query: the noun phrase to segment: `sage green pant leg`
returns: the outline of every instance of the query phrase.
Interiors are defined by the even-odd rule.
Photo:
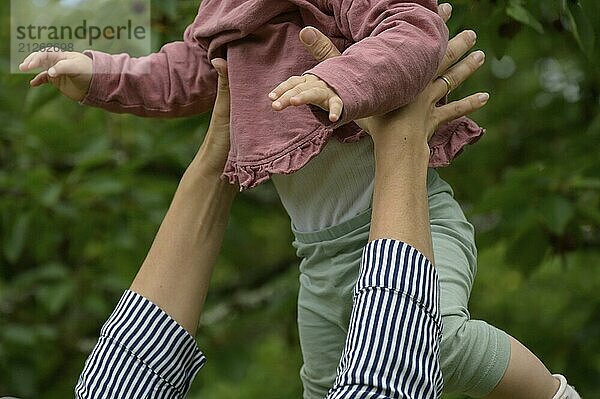
[[[453,197],[453,193],[449,185],[440,178],[437,172],[431,171],[428,176],[428,190],[430,219],[436,269],[438,273],[441,291],[440,300],[443,328],[442,341],[440,347],[440,363],[444,380],[444,392],[465,394],[474,397],[486,396],[498,383],[506,370],[510,356],[510,342],[507,334],[483,321],[471,319],[468,309],[468,303],[477,268],[476,258],[477,252],[475,245],[473,226],[467,221],[460,207]]]
[[[336,370],[346,338],[352,305],[352,296],[360,265],[362,250],[368,240],[370,215],[370,210],[346,223],[315,233],[296,233],[296,240],[294,244],[297,249],[297,255],[302,258],[300,266],[300,287],[298,301],[298,323],[300,340],[304,362],[300,374],[304,388],[304,399],[323,399],[331,387],[336,375]]]
[[[470,319],[467,305],[476,271],[476,252],[472,227],[466,220],[460,207],[453,198],[451,188],[431,169],[428,175],[429,207],[436,268],[440,279],[443,326],[443,336],[441,346],[441,363],[446,392],[458,392],[476,396],[486,395],[494,388],[505,372],[510,354],[510,346],[507,334],[484,322]],[[370,218],[370,212],[366,212],[347,222],[315,233],[295,233],[297,253],[302,259],[300,267],[300,287],[298,305],[298,323],[304,363],[301,373],[305,399],[322,399],[334,382],[337,367],[345,342],[352,303],[352,291],[357,277],[363,247],[367,243]]]

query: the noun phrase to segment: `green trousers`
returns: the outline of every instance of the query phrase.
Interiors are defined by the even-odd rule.
[[[451,187],[431,168],[428,174],[428,199],[436,269],[439,275],[441,290],[441,308],[443,320],[443,334],[440,357],[445,393],[461,393],[476,397],[487,395],[498,383],[506,370],[510,356],[510,342],[507,334],[483,321],[471,320],[467,306],[476,271],[476,252],[473,227],[466,219],[458,203],[454,199]],[[298,325],[304,363],[301,370],[301,377],[304,387],[304,399],[323,399],[335,380],[336,370],[345,342],[352,305],[352,293],[359,269],[362,250],[368,239],[371,214],[369,210],[349,221],[320,231],[307,233],[295,232],[294,245],[301,260],[300,269],[300,288],[298,302]]]

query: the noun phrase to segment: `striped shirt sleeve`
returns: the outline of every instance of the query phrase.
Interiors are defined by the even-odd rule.
[[[355,289],[349,332],[334,386],[328,394],[328,399],[357,398],[379,399],[390,398],[424,399],[439,398],[442,388],[442,378],[439,366],[439,343],[441,336],[441,316],[439,310],[439,285],[434,267],[422,254],[407,244],[392,240],[377,240],[368,244],[363,252],[362,265]],[[184,398],[194,377],[206,360],[192,336],[156,305],[135,292],[126,291],[113,313],[102,328],[100,337],[86,363],[75,390],[77,399],[177,399]]]
[[[426,257],[409,245],[399,241],[384,239],[371,242],[364,248],[361,268],[354,294],[353,307],[346,344],[338,368],[336,380],[328,395],[328,399],[366,398],[370,399],[389,398],[432,399],[440,397],[443,383],[439,363],[439,344],[441,337],[441,315],[439,309],[439,284],[434,267]]]
[[[99,340],[87,360],[75,390],[76,399],[174,399],[184,398],[196,374],[207,360],[197,346],[194,338],[160,308],[145,298],[132,291],[126,291],[113,312],[102,328]]]

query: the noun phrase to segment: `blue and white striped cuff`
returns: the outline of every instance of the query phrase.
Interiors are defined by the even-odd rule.
[[[439,302],[439,285],[437,273],[432,263],[420,252],[410,245],[400,241],[389,239],[378,239],[368,243],[363,251],[360,272],[354,292],[355,297],[362,290],[369,288],[376,288],[391,289],[411,298],[416,303],[429,313],[441,330],[441,318]]]
[[[101,329],[101,337],[112,340],[130,352],[144,363],[157,374],[184,395],[189,388],[196,374],[207,360],[198,347],[194,338],[186,330],[154,303],[133,291],[126,290],[112,314]]]

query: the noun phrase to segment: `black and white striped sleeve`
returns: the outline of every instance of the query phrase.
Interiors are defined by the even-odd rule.
[[[441,337],[441,317],[439,309],[439,284],[436,271],[428,259],[414,248],[400,241],[384,239],[371,242],[364,248],[361,268],[354,294],[353,307],[346,344],[338,368],[336,380],[328,395],[328,399],[356,398],[381,399],[388,398],[431,399],[440,397],[443,383],[439,363],[439,344]]]
[[[207,360],[197,346],[194,338],[160,308],[145,298],[132,291],[126,291],[113,312],[102,328],[99,340],[87,360],[75,390],[76,399],[176,399],[184,398],[196,374]]]

